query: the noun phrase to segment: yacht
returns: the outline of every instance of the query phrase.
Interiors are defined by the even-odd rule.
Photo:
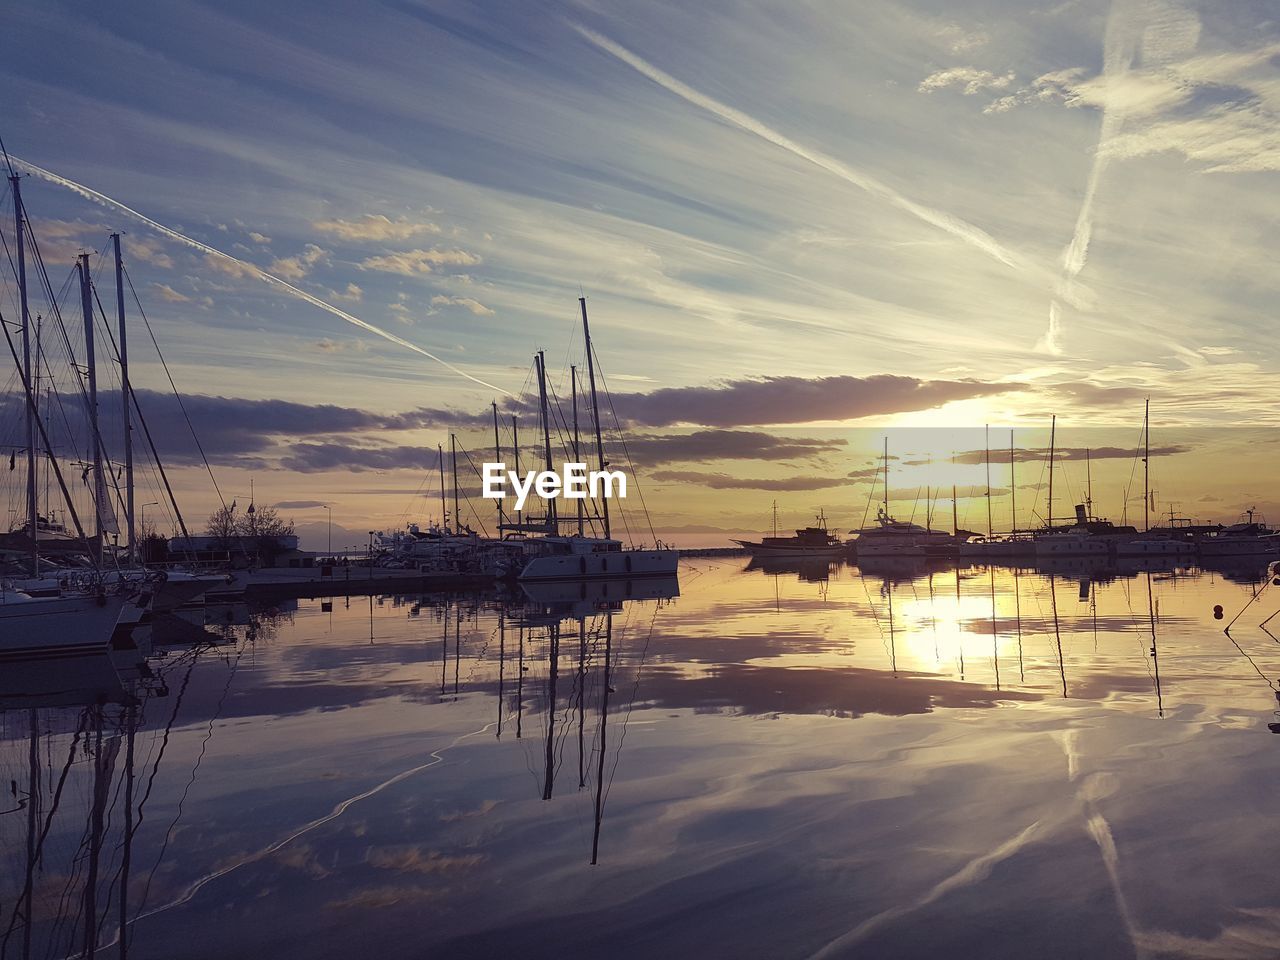
[[[1118,526],[1107,520],[1090,517],[1085,504],[1076,504],[1076,522],[1071,526],[1049,530],[1035,539],[1035,554],[1038,559],[1051,559],[1063,557],[1108,557],[1115,554],[1118,544],[1131,541],[1138,536],[1136,528],[1125,525]]]
[[[776,509],[775,505],[774,536],[763,537],[759,542],[736,539],[731,540],[751,553],[753,557],[768,558],[836,558],[844,555],[848,548],[839,538],[829,532],[825,516],[820,513],[815,519],[815,525],[796,530],[794,536],[784,537],[777,536]]]
[[[1280,533],[1271,529],[1260,519],[1255,519],[1255,510],[1249,509],[1239,522],[1208,533],[1198,541],[1200,554],[1205,557],[1248,556],[1268,556],[1280,554]]]
[[[858,559],[880,557],[929,558],[955,556],[957,552],[957,539],[953,534],[927,528],[918,524],[894,519],[882,507],[877,511],[876,526],[850,532],[856,535],[853,545]]]
[[[524,564],[516,579],[522,582],[575,579],[631,579],[643,577],[675,577],[678,569],[678,554],[676,550],[659,547],[655,549],[627,549],[616,539],[599,537],[548,535],[529,542],[536,545],[536,554]]]

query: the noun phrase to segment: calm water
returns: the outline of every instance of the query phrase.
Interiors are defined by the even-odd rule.
[[[0,921],[6,958],[78,956],[91,916],[100,955],[117,955],[122,890],[132,958],[424,956],[979,957],[1273,957],[1280,953],[1280,737],[1271,733],[1280,648],[1261,622],[1280,605],[1280,590],[1263,594],[1226,638],[1212,606],[1233,617],[1257,591],[1247,575],[1140,573],[1102,579],[975,568],[962,571],[754,570],[739,560],[685,562],[678,598],[549,607],[484,598],[366,598],[290,601],[274,609],[210,608],[211,626],[165,625],[146,672],[126,656],[115,664],[142,704],[129,709],[107,662],[5,670],[0,728]],[[27,890],[29,842],[40,854]]]

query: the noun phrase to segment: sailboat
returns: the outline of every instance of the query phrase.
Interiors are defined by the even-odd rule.
[[[519,581],[529,581],[651,577],[673,577],[677,575],[679,555],[677,551],[659,544],[650,549],[627,547],[612,536],[607,497],[600,500],[603,536],[586,535],[583,512],[578,511],[576,532],[566,535],[560,532],[561,519],[557,515],[554,500],[545,500],[546,514],[541,524],[532,524],[522,520],[515,524],[503,524],[502,529],[542,533],[523,542],[523,550],[527,559],[518,574]],[[589,389],[594,425],[597,464],[600,471],[607,469],[596,383],[594,349],[590,331],[585,297],[579,298],[587,360]],[[544,450],[547,470],[553,466],[547,396],[545,358],[539,351],[537,365]],[[578,444],[575,436],[574,448],[576,454]]]
[[[1009,559],[1034,555],[1035,549],[1034,540],[1026,533],[1017,531],[1016,494],[1016,459],[1013,429],[1011,429],[1009,449],[1010,465],[1010,497],[1011,503],[1010,534],[997,534],[993,532],[991,495],[990,458],[989,442],[985,450],[986,476],[986,495],[988,519],[988,531],[986,535],[972,535],[958,542],[958,555],[962,558],[984,559],[988,560]],[[961,538],[957,523],[956,538]]]
[[[35,596],[25,588],[28,578],[11,577],[0,586],[0,657],[5,659],[26,658],[48,649],[65,655],[104,650],[113,640],[120,641],[148,617],[153,594],[146,584],[129,582],[107,583],[101,576],[102,534],[104,530],[103,496],[96,496],[97,535],[95,545],[86,538],[45,428],[38,416],[34,380],[37,357],[33,347],[31,314],[27,288],[25,242],[28,226],[21,197],[20,177],[9,171],[15,214],[16,275],[21,322],[21,355],[5,325],[2,331],[15,366],[24,395],[27,456],[25,545],[29,554],[28,580],[45,587],[41,557],[42,544],[48,543],[39,536],[42,520],[37,483],[37,434],[41,441],[81,543],[87,545],[96,566],[57,590],[58,596]],[[94,446],[95,491],[103,490],[100,440],[96,420],[96,385],[90,353],[88,400]],[[92,333],[87,253],[78,264],[87,332]]]
[[[1117,544],[1132,538],[1138,533],[1134,527],[1126,525],[1119,526],[1108,520],[1095,517],[1092,513],[1091,478],[1089,454],[1086,449],[1087,492],[1084,503],[1076,503],[1074,523],[1064,527],[1055,527],[1053,513],[1053,472],[1055,449],[1053,431],[1056,427],[1056,416],[1051,433],[1049,472],[1047,526],[1035,539],[1035,557],[1040,562],[1068,559],[1109,560],[1115,553]]]
[[[1145,403],[1144,414],[1142,463],[1144,467],[1144,519],[1143,532],[1133,539],[1120,542],[1116,548],[1117,556],[1131,558],[1190,558],[1195,552],[1194,543],[1178,535],[1171,516],[1169,528],[1151,529],[1149,515],[1152,499],[1150,486],[1149,399]]]

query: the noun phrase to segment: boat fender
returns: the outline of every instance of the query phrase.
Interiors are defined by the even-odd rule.
[[[579,557],[579,568],[581,573],[585,574],[587,571],[587,566],[586,562],[585,557]]]
[[[106,606],[107,602],[107,599],[104,593],[99,592],[95,597],[95,602],[97,606],[102,607]]]
[[[1213,609],[1214,620],[1219,620],[1223,619],[1223,607],[1220,605],[1215,605]]]

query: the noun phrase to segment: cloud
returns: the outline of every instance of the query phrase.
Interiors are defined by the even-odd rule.
[[[285,500],[273,504],[274,508],[287,510],[308,509],[312,509],[325,507],[329,505],[328,501],[308,500]]]
[[[952,54],[962,54],[969,53],[989,43],[991,37],[986,32],[979,30],[971,30],[954,23],[946,23],[937,28],[936,34]]]
[[[191,298],[183,294],[166,284],[155,282],[150,284],[159,297],[166,302],[174,303],[189,302]]]
[[[254,242],[263,245],[269,244],[271,242],[271,238],[265,235],[255,231],[251,231],[247,234]]]
[[[692,433],[668,435],[638,434],[627,438],[627,450],[637,462],[652,466],[673,462],[704,462],[729,459],[776,461],[817,458],[823,454],[843,450],[848,443],[843,439],[828,440],[775,436],[764,432],[721,430],[703,430]]]
[[[430,303],[435,306],[453,305],[463,307],[476,316],[493,316],[496,312],[473,298],[438,295],[432,297]]]
[[[370,349],[368,343],[362,340],[354,340],[336,341],[330,338],[322,338],[312,345],[323,352],[332,353],[352,352],[361,353],[367,353]]]
[[[441,228],[434,223],[423,221],[412,221],[403,217],[392,220],[384,215],[367,214],[355,220],[332,219],[312,221],[313,228],[345,241],[369,241],[380,242],[403,241],[422,234],[441,234]]]
[[[349,282],[343,291],[331,291],[331,296],[335,299],[356,303],[362,301],[363,297],[363,289],[356,284]]]
[[[283,279],[152,219],[129,206],[96,190],[11,154],[10,161],[47,181],[64,187],[79,196],[94,203],[120,212],[139,221],[163,236],[205,254],[207,264],[232,276],[256,278],[360,328],[427,358],[472,382],[510,397],[508,391],[472,375],[425,349],[347,312],[302,290]]]
[[[1117,403],[1138,400],[1151,395],[1151,391],[1143,388],[1124,386],[1111,386],[1084,380],[1053,385],[1053,391],[1081,403],[1105,407],[1109,407]]]
[[[937,71],[921,81],[917,89],[922,93],[929,93],[955,86],[961,87],[964,95],[969,96],[975,95],[985,90],[1001,90],[1006,88],[1016,79],[1013,72],[997,75],[989,71],[970,67],[956,67]]]
[[[721,473],[711,473],[692,471],[658,471],[650,475],[651,480],[660,483],[691,483],[715,489],[743,489],[782,492],[819,490],[847,485],[848,481],[843,477],[828,478],[805,476],[778,478],[743,478]]]
[[[875,416],[932,409],[954,401],[1024,390],[1024,383],[984,383],[976,380],[934,381],[884,374],[867,377],[840,376],[813,378],[786,376],[730,381],[715,386],[663,388],[649,393],[614,394],[614,401],[620,415],[634,423],[649,426],[670,426],[683,423],[719,427],[852,420]]]
[[[301,254],[286,258],[277,259],[269,266],[269,272],[288,280],[293,281],[304,279],[315,264],[325,259],[330,253],[316,245],[308,243]]]
[[[479,264],[482,260],[477,256],[459,249],[444,250],[436,248],[395,252],[367,258],[359,263],[360,269],[390,273],[411,277],[429,274],[438,266],[469,266]]]
[[[1141,455],[1133,448],[1103,446],[1094,448],[1076,447],[1057,447],[1054,452],[1055,461],[1113,460],[1129,460]],[[1036,462],[1047,461],[1049,454],[1048,447],[1015,450],[1016,462]],[[954,458],[948,457],[946,461],[962,464],[981,464],[986,462],[987,453],[982,449],[957,453]],[[1182,444],[1152,446],[1150,453],[1153,458],[1192,452],[1193,448]],[[1005,464],[1010,463],[1010,451],[1006,449],[991,449],[989,462]]]
[[[1016,257],[982,229],[948,213],[928,207],[909,199],[888,185],[823,152],[804,146],[747,114],[696,90],[671,76],[610,39],[582,25],[570,25],[592,45],[619,60],[673,94],[735,126],[767,141],[863,190],[901,210],[943,231],[1011,267],[1017,265]]]
[[[282,469],[305,473],[339,470],[357,473],[361,472],[399,470],[433,470],[439,467],[437,451],[420,445],[360,446],[345,443],[296,443],[290,446],[287,454],[280,459],[279,465]]]

